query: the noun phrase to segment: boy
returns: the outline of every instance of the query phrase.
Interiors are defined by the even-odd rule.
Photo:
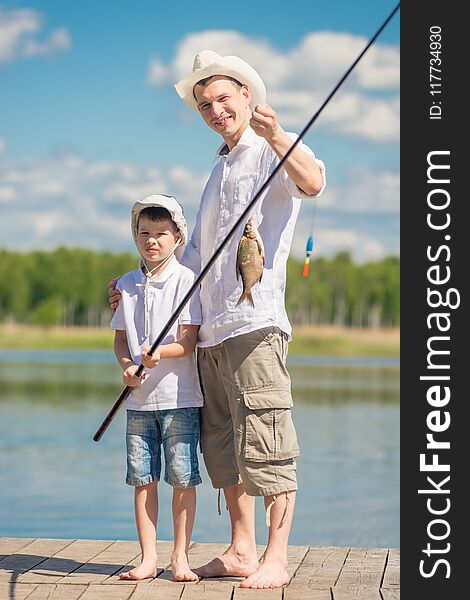
[[[199,579],[189,568],[187,555],[194,521],[196,503],[195,486],[202,482],[198,468],[197,447],[200,431],[199,408],[203,403],[194,356],[194,352],[201,316],[198,293],[194,294],[163,342],[152,356],[148,355],[149,348],[168,320],[193,282],[194,273],[179,263],[176,257],[181,255],[188,236],[186,223],[181,207],[174,197],[163,195],[153,195],[135,203],[131,215],[132,233],[141,257],[139,268],[122,276],[117,285],[123,297],[110,323],[115,332],[114,351],[123,372],[124,384],[133,388],[126,401],[127,415],[127,483],[135,487],[135,513],[137,530],[142,553],[142,563],[137,567],[120,575],[121,579],[137,580],[155,577],[157,564],[156,547],[156,526],[158,511],[157,485],[161,468],[161,445],[165,456],[165,479],[173,488],[173,502],[174,546],[171,562],[174,578],[179,581],[190,581]],[[140,361],[146,369],[139,378],[135,374]]]

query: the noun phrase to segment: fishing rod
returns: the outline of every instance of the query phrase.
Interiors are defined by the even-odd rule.
[[[330,93],[317,111],[308,122],[287,152],[280,160],[278,164],[247,206],[228,233],[224,241],[219,245],[210,259],[202,269],[166,324],[152,345],[148,353],[151,356],[162,342],[181,313],[183,309],[227,244],[251,211],[258,200],[285,162],[316,120],[337,91],[364,55],[393,17],[400,7],[400,3],[398,3],[348,69]],[[108,413],[93,437],[93,441],[98,442],[101,438],[121,406],[132,390],[132,386],[126,386]],[[139,377],[145,369],[142,363],[134,374]]]

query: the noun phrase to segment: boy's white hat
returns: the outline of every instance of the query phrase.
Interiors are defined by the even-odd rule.
[[[131,212],[131,227],[134,240],[137,246],[138,224],[138,218],[142,210],[149,207],[158,207],[165,208],[170,214],[173,221],[177,227],[182,237],[182,244],[177,247],[175,251],[176,258],[180,259],[183,253],[186,244],[188,240],[188,235],[187,224],[184,216],[182,207],[173,196],[169,196],[164,194],[155,194],[147,197],[134,203]]]
[[[266,101],[266,88],[259,74],[247,63],[242,59],[236,56],[221,56],[213,50],[204,50],[195,56],[192,73],[174,85],[178,94],[191,108],[197,111],[197,102],[194,97],[193,92],[194,86],[203,79],[216,75],[221,75],[231,77],[248,86],[250,90],[252,99],[250,105],[253,111],[256,105]]]

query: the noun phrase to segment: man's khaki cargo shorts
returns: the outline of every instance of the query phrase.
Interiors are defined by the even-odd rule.
[[[290,377],[285,365],[288,345],[287,336],[278,327],[267,327],[256,331],[230,338],[213,347],[198,349],[198,365],[204,397],[204,406],[201,410],[201,446],[206,466],[214,488],[226,488],[243,481],[247,494],[254,496],[266,496],[297,490],[295,457],[300,454],[291,412],[292,402]]]

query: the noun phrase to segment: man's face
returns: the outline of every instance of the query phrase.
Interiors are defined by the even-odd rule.
[[[196,84],[194,92],[200,114],[208,126],[221,135],[231,149],[237,144],[251,117],[251,111],[249,107],[251,95],[247,86],[238,87],[235,83],[224,77],[220,76],[211,80],[205,87]]]

